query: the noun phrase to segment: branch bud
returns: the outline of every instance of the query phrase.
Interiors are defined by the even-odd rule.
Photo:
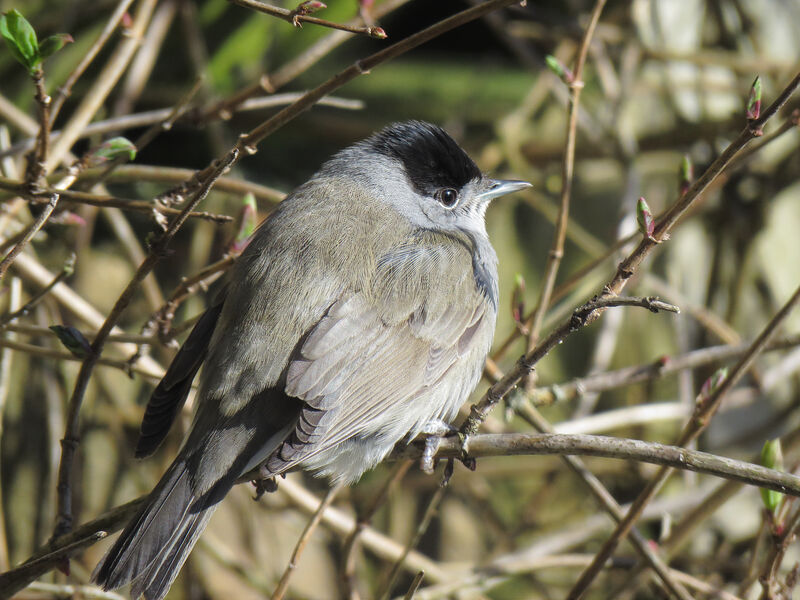
[[[640,197],[637,202],[636,209],[637,223],[640,231],[644,237],[651,241],[656,241],[653,237],[655,222],[649,207],[644,197]]]
[[[761,455],[761,464],[766,467],[780,471],[784,471],[781,443],[779,437],[765,442],[762,448]],[[783,494],[774,490],[760,488],[763,503],[765,507],[770,513],[774,513],[783,498]]]
[[[686,194],[694,179],[694,170],[690,155],[685,154],[681,160],[680,171],[680,185],[679,190],[681,195]]]
[[[88,341],[80,331],[73,327],[58,325],[54,325],[49,327],[57,336],[60,342],[75,356],[83,359],[91,353],[91,347]]]
[[[746,116],[748,120],[755,120],[759,118],[760,114],[762,98],[762,85],[760,76],[757,76],[751,86],[748,97],[746,109]]]
[[[567,84],[570,84],[574,82],[574,75],[570,69],[568,68],[560,61],[556,57],[551,55],[546,55],[545,61],[549,69]]]

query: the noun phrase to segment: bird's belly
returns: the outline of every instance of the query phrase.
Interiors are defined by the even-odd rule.
[[[320,476],[329,477],[333,482],[353,483],[359,479],[363,473],[381,462],[401,440],[410,441],[423,431],[426,425],[433,421],[452,422],[461,406],[478,383],[483,368],[484,354],[479,351],[462,359],[435,385],[404,401],[387,408],[364,424],[348,438],[303,460],[303,468],[314,471]]]

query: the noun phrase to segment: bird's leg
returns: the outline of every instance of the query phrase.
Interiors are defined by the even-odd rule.
[[[435,419],[427,422],[424,426],[421,433],[425,437],[424,442],[423,454],[420,460],[420,467],[422,471],[428,474],[433,473],[435,465],[434,457],[438,449],[442,438],[447,436],[458,435],[461,443],[462,453],[460,460],[467,468],[474,471],[476,467],[475,459],[468,456],[467,451],[467,436],[463,436],[457,428],[439,419]]]
[[[251,480],[253,485],[254,485],[256,494],[253,500],[259,500],[264,493],[271,493],[277,491],[278,485],[274,474],[269,471],[265,463],[259,467],[259,478]]]

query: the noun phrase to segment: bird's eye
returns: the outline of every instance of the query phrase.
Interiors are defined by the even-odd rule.
[[[444,188],[437,191],[435,195],[436,199],[446,208],[454,208],[458,201],[458,194],[457,190],[450,188]]]

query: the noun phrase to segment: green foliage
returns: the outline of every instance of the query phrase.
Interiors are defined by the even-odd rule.
[[[56,34],[49,37],[39,43],[34,29],[21,13],[14,9],[0,16],[0,34],[4,38],[9,49],[16,59],[21,64],[32,74],[38,70],[42,61],[62,48],[68,43],[74,41],[69,34]]]
[[[124,137],[119,136],[107,140],[93,151],[90,157],[89,162],[90,166],[96,166],[113,160],[120,156],[127,156],[128,160],[134,160],[137,153],[137,148],[131,141]]]

